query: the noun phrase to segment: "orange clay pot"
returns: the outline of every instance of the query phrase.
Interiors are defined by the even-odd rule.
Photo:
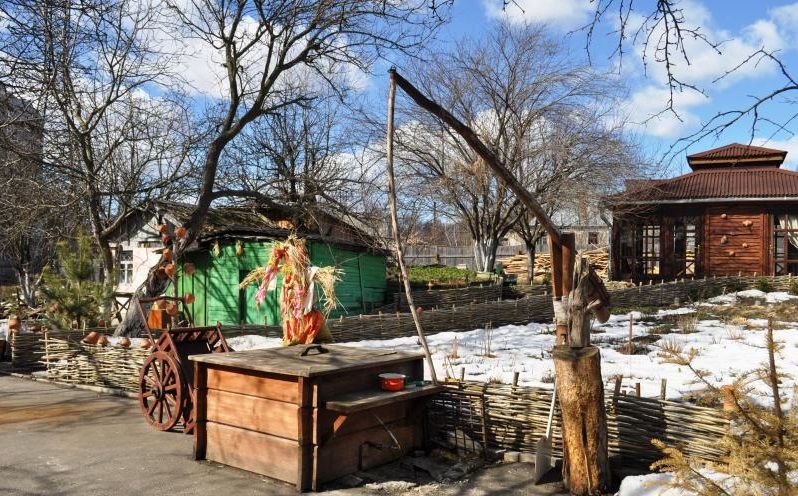
[[[183,300],[185,304],[193,304],[195,301],[195,296],[191,293],[187,293],[183,295]]]
[[[175,316],[179,313],[179,309],[177,304],[173,303],[168,303],[165,309],[166,313],[170,316]]]
[[[181,226],[176,229],[175,233],[176,237],[181,239],[185,238],[187,234],[187,230],[185,227]]]
[[[92,345],[97,344],[100,338],[100,334],[95,331],[93,331],[89,333],[81,340],[85,344],[90,344]]]
[[[131,344],[131,342],[129,338],[125,337],[121,337],[118,343],[119,346],[126,349],[130,348]]]
[[[158,228],[159,233],[164,234],[166,234],[168,231],[168,226],[165,224],[160,224],[159,223]]]
[[[162,257],[167,261],[172,261],[173,258],[171,249],[167,248],[165,248],[162,253]]]
[[[143,349],[148,349],[152,347],[152,343],[149,338],[144,338],[146,339],[143,339],[140,345],[140,348]]]
[[[100,335],[98,339],[96,344],[99,346],[107,346],[109,341],[108,340],[107,336],[103,335]]]
[[[184,273],[189,276],[194,274],[196,270],[195,264],[193,263],[184,263],[183,268]]]
[[[176,265],[172,262],[173,263],[170,263],[164,267],[165,274],[171,279],[173,279],[177,273],[177,269]]]
[[[11,330],[16,331],[20,329],[21,327],[21,320],[16,316],[11,316],[8,321],[8,329]]]

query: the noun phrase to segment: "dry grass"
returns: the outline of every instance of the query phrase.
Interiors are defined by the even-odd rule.
[[[685,315],[680,315],[677,321],[677,326],[682,334],[689,334],[698,332],[698,324],[700,320],[698,315],[694,314],[683,314]]]
[[[449,352],[446,356],[450,359],[456,359],[461,357],[459,353],[459,345],[457,337],[455,337],[452,342],[451,347]]]
[[[492,343],[494,331],[491,324],[488,324],[484,330],[481,336],[480,348],[481,352],[481,356],[489,358],[495,358],[496,355],[492,353]]]

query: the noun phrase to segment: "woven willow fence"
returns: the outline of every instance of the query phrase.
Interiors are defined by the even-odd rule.
[[[425,308],[421,315],[422,325],[428,334],[449,331],[470,330],[489,325],[495,327],[512,324],[525,324],[531,322],[550,322],[552,318],[551,296],[546,295],[535,295],[513,300],[495,300],[459,306]],[[689,280],[645,285],[610,291],[612,307],[617,307],[661,306],[703,299],[714,294],[756,287],[762,277],[721,277],[712,279]],[[417,333],[410,313],[392,312],[346,317],[331,320],[328,324],[335,339],[340,342],[376,339],[389,339],[413,336]],[[14,333],[9,340],[12,358],[12,366],[16,369],[30,369],[40,367],[40,359],[44,352],[43,333]],[[245,326],[224,326],[223,331],[226,337],[252,334],[274,337],[282,337],[282,330],[276,326],[249,325]],[[772,290],[786,291],[790,289],[796,278],[789,276],[767,277]]]
[[[718,447],[718,442],[728,427],[728,422],[718,410],[679,402],[623,395],[606,394],[609,444],[610,453],[648,463],[662,456],[651,443],[651,438],[657,438],[670,445],[679,445],[685,454],[716,462],[725,454]],[[550,406],[552,389],[466,381],[450,388],[450,392],[433,401],[431,415],[446,419],[449,424],[445,428],[451,431],[462,430],[480,443],[485,437],[489,448],[534,453],[538,439],[544,435]],[[458,396],[459,390],[468,393],[460,399],[474,403],[470,410],[477,417],[484,415],[480,422],[457,422],[461,412],[450,412],[452,403],[445,395]],[[562,450],[560,410],[556,407],[553,425],[553,445],[555,453]],[[484,425],[485,432],[470,432],[469,425]]]
[[[412,294],[415,306],[425,308],[429,308],[459,306],[467,305],[473,303],[494,301],[502,298],[502,285],[498,284],[489,284],[482,286],[473,286],[462,288],[421,291],[414,291]],[[403,293],[394,293],[394,311],[409,312],[409,307],[407,303],[407,296]]]
[[[83,336],[83,332],[44,332],[44,355],[40,358],[49,378],[64,383],[93,385],[137,392],[139,371],[145,359],[150,355],[151,351],[147,349],[91,345],[80,342]]]

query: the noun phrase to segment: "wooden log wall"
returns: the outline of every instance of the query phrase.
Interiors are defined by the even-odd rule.
[[[717,446],[730,424],[719,410],[680,402],[624,395],[614,396],[611,390],[604,397],[608,416],[609,453],[640,461],[650,462],[660,458],[661,454],[651,443],[651,438],[657,438],[670,445],[681,445],[685,454],[699,457],[708,461],[719,461],[725,452]],[[454,395],[459,390],[480,394],[474,400],[474,415],[481,415],[479,400],[485,404],[485,425],[488,448],[535,453],[537,441],[545,433],[552,389],[470,381],[451,385]],[[552,435],[553,453],[559,453],[562,449],[560,405],[555,410]],[[432,403],[432,414],[438,418],[447,418],[447,411],[439,411],[452,403],[441,401]],[[463,424],[453,417],[447,426],[463,429]],[[466,433],[476,440],[481,440],[482,432]],[[449,417],[458,414],[448,412]]]

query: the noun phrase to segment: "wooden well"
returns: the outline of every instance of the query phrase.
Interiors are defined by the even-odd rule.
[[[298,490],[317,490],[320,484],[357,471],[395,460],[410,451],[424,446],[424,424],[425,398],[439,391],[440,387],[427,384],[408,388],[400,392],[387,392],[379,390],[378,375],[387,372],[406,373],[410,382],[423,380],[423,354],[327,345],[308,345],[272,349],[192,356],[194,362],[197,418],[194,454],[196,460],[207,459],[295,484]]]

